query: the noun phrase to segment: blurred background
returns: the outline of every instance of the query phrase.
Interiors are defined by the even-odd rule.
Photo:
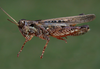
[[[94,14],[96,15],[96,19],[93,21],[88,23],[84,23],[80,25],[89,25],[91,30],[87,33],[83,35],[74,37],[72,36],[68,36],[67,43],[68,41],[67,45],[65,42],[52,37],[50,37],[50,41],[46,49],[42,60],[41,58],[40,60],[40,56],[42,52],[44,46],[46,42],[46,41],[41,39],[37,37],[33,37],[33,38],[31,41],[27,42],[22,52],[21,52],[19,57],[17,59],[17,54],[21,48],[22,44],[24,43],[25,39],[21,34],[17,26],[6,20],[9,19],[10,19],[4,12],[0,10],[0,69],[100,69],[100,22],[100,0],[0,0],[0,6],[16,20],[18,21],[21,19],[34,20],[43,19],[56,18],[60,17],[73,16],[78,15],[82,13],[89,14]]]

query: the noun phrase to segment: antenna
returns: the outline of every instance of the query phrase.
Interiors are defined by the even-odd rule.
[[[13,18],[6,12],[0,7],[1,10],[13,20],[15,22],[10,21],[12,20],[7,20],[17,25],[18,26],[19,25],[17,21]]]

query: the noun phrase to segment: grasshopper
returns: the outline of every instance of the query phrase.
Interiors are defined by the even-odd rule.
[[[56,38],[60,40],[62,40],[66,42],[67,44],[67,41],[65,40],[66,38],[67,40],[67,36],[76,36],[84,34],[90,30],[88,25],[79,26],[75,26],[75,25],[87,22],[89,22],[95,19],[96,15],[95,17],[95,14],[90,14],[84,15],[86,14],[82,14],[75,16],[66,17],[56,18],[51,19],[39,20],[30,20],[22,19],[18,21],[20,22],[18,22],[13,18],[6,12],[0,7],[1,10],[10,17],[13,21],[12,21],[8,19],[7,20],[17,25],[21,33],[25,38],[25,41],[21,48],[22,49],[18,52],[17,57],[19,57],[19,55],[23,49],[23,48],[26,43],[26,42],[30,41],[33,37],[34,36],[38,37],[44,40],[46,40],[46,43],[43,49],[42,54],[40,57],[42,60],[43,56],[43,55],[48,44],[50,40],[49,36],[50,37],[51,36]],[[65,36],[65,38],[64,40],[64,38]]]

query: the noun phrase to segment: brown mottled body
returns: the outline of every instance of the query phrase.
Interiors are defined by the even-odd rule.
[[[57,18],[42,20],[37,20],[31,21],[33,20],[28,20],[22,19],[17,23],[18,22],[14,20],[16,19],[14,19],[7,13],[1,8],[0,9],[2,10],[13,20],[16,22],[12,22],[12,21],[8,19],[10,22],[15,23],[18,27],[21,33],[25,38],[26,39],[24,43],[24,44],[23,44],[21,49],[17,55],[18,58],[19,56],[19,55],[22,50],[26,42],[30,41],[34,35],[35,36],[36,36],[47,41],[42,52],[42,54],[40,58],[43,58],[43,55],[46,48],[48,44],[50,39],[49,37],[51,36],[61,40],[63,40],[67,43],[68,42],[64,39],[62,38],[65,37],[66,39],[66,36],[77,36],[85,33],[89,31],[89,26],[87,25],[80,26],[76,26],[74,25],[86,22],[89,22],[95,19],[95,15],[94,14],[90,14],[84,15],[82,14],[77,16],[65,17]]]

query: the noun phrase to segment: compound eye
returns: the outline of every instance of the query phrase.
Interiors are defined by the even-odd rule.
[[[23,20],[20,22],[24,24],[26,22]]]
[[[22,19],[19,21],[23,24],[24,24],[26,19]]]

